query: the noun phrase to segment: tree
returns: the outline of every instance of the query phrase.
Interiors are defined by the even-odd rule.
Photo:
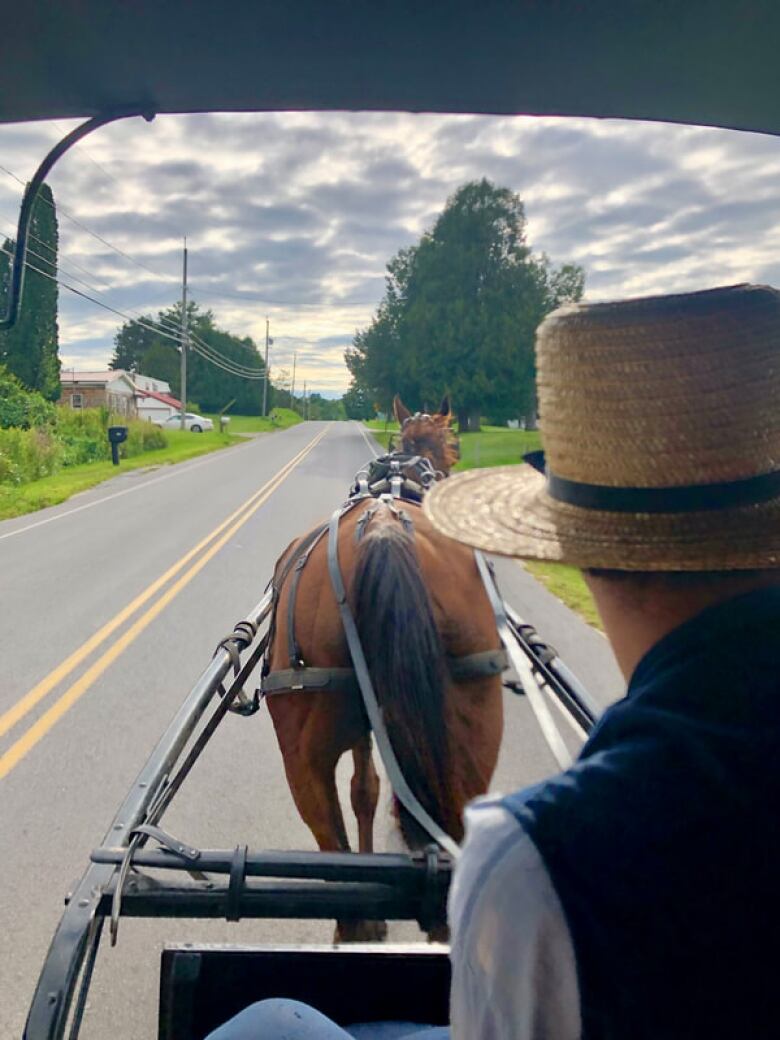
[[[301,400],[301,413],[306,418],[313,420],[339,421],[347,418],[341,399],[327,399],[317,392],[313,392],[307,397],[305,415],[302,410],[303,402]]]
[[[373,418],[375,414],[375,410],[371,401],[365,389],[357,383],[353,383],[347,392],[343,395],[342,400],[347,418],[359,420],[369,419]]]
[[[4,367],[0,365],[0,429],[11,427],[27,429],[34,427],[41,427],[54,422],[56,409],[39,392],[26,389],[19,380]]]
[[[478,428],[481,414],[501,420],[535,412],[534,333],[543,316],[563,300],[581,297],[585,273],[573,264],[553,270],[546,256],[534,257],[526,241],[526,224],[523,204],[519,196],[484,179],[463,185],[450,199],[431,230],[424,234],[417,245],[401,251],[389,262],[385,296],[369,328],[358,332],[344,358],[358,388],[388,411],[394,392],[422,407],[438,400],[444,390],[451,392],[462,432]]]
[[[252,338],[236,336],[218,327],[210,310],[201,311],[196,301],[189,301],[187,307],[187,322],[192,345],[188,353],[187,397],[191,401],[196,401],[203,411],[220,411],[230,400],[235,401],[231,410],[237,414],[260,414],[262,406],[262,381],[263,361]],[[176,341],[156,331],[153,326],[175,335],[181,327],[182,303],[178,302],[171,307],[160,311],[156,318],[144,317],[145,326],[136,321],[129,321],[120,328],[115,337],[115,349],[110,367],[130,369],[168,382],[174,395],[180,396],[180,351]],[[257,372],[257,376],[247,377],[226,371],[220,357]],[[210,351],[218,355],[217,364],[202,355]],[[199,339],[207,345],[205,350]]]
[[[152,326],[155,320],[153,316],[143,315],[140,321],[132,320],[125,323],[117,332],[114,339],[114,353],[108,366],[113,370],[142,371],[144,357],[155,344],[167,343],[175,348],[174,344],[158,334]],[[152,375],[151,371],[145,374]]]
[[[49,400],[57,400],[61,392],[58,346],[58,287],[56,282],[58,249],[58,227],[55,204],[50,186],[43,184],[34,203],[30,225],[23,297],[15,327],[0,333],[0,362],[29,389],[38,391]],[[8,305],[11,269],[11,257],[16,244],[7,238],[0,256],[0,309],[4,314]]]

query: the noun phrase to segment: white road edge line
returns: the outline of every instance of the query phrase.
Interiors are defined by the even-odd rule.
[[[355,420],[362,435],[368,446],[373,454],[374,458],[378,458],[380,454],[375,445],[370,439],[363,425],[359,421]]]
[[[133,486],[57,514],[32,523],[0,535],[0,541],[42,526],[101,504],[118,498],[183,473],[190,472],[194,469],[213,461],[221,452],[216,450],[204,459],[194,460],[192,465],[181,463],[171,465],[163,463],[168,468],[168,472]],[[234,454],[250,446],[254,442],[250,441],[247,445],[236,446]]]
[[[570,767],[574,759],[566,745],[562,735],[556,725],[544,696],[537,683],[529,663],[513,656],[512,664],[518,671],[522,668],[524,673],[520,677],[530,705],[539,725],[544,738],[559,767],[564,770]]]
[[[545,686],[544,692],[548,699],[555,707],[559,715],[565,720],[575,736],[583,744],[588,740],[588,734],[576,720],[564,707],[558,698]]]

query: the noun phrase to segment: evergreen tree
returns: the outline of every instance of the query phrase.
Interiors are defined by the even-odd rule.
[[[432,406],[445,390],[451,392],[461,431],[478,428],[480,414],[499,420],[535,413],[534,334],[541,319],[562,300],[580,298],[585,278],[581,269],[571,264],[554,271],[545,256],[534,257],[526,241],[524,208],[519,196],[484,179],[463,185],[452,197],[430,231],[415,246],[401,251],[389,264],[385,296],[370,327],[357,333],[345,357],[355,385],[387,412],[395,392],[413,407]]]
[[[55,204],[50,187],[44,183],[33,206],[28,239],[27,263],[44,274],[26,267],[22,300],[16,324],[9,330],[0,332],[0,362],[29,389],[38,391],[49,400],[58,400],[61,391],[58,349],[58,285],[51,279],[57,275],[58,229]],[[7,239],[0,254],[0,308],[4,313],[8,307],[11,267],[15,242]]]

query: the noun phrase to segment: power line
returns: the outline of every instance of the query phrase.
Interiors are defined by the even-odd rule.
[[[51,245],[30,231],[28,231],[28,238],[38,243],[40,247],[44,248],[58,257],[58,266],[62,266],[60,261],[65,260],[69,266],[87,275],[96,281],[103,287],[103,291],[116,291],[102,278],[84,267],[57,246],[57,247]],[[6,231],[6,237],[11,241],[15,242],[15,234]],[[7,215],[4,219],[8,220]]]
[[[190,347],[193,351],[216,367],[236,377],[244,378],[256,381],[263,379],[264,375],[263,370],[256,370],[252,373],[248,372],[240,371],[215,359],[214,357],[203,351],[199,344],[190,341]]]
[[[150,330],[161,336],[181,344],[181,337],[171,335],[164,330],[132,317],[123,312],[100,301],[25,260],[25,266],[30,270],[53,281],[74,294],[100,307]],[[230,360],[217,353],[216,357],[210,355],[197,343],[189,342],[192,349],[210,363],[235,377],[257,380],[264,378],[264,371],[260,369],[243,371],[233,367]],[[0,251],[9,257],[13,257],[13,252],[2,246]]]
[[[106,179],[109,179],[121,188],[125,188],[125,184],[114,174],[95,158],[91,151],[81,142],[79,149],[73,154],[74,158],[78,156],[83,156],[89,160],[93,165],[99,169]],[[68,132],[55,121],[52,121],[52,124],[59,132],[63,136]],[[167,227],[178,236],[182,233],[178,230],[174,229],[172,225],[166,221]]]
[[[129,321],[134,322],[166,338],[180,342],[180,337],[171,335],[163,329],[133,317],[93,297],[32,264],[25,259],[25,266],[36,273],[53,281],[63,288],[88,301]],[[13,259],[14,253],[3,246],[0,251]]]
[[[88,227],[72,215],[59,203],[54,203],[43,196],[38,197],[58,213],[63,215],[75,225],[110,249],[137,266],[158,278],[165,277],[178,283],[178,279],[168,275],[163,276],[142,262],[136,259]],[[26,187],[26,182],[0,163],[0,171],[5,173],[24,187]]]
[[[221,362],[234,368],[238,371],[254,377],[259,371],[262,375],[262,370],[255,367],[244,365],[225,355],[207,343],[197,333],[191,333],[191,341],[201,349]]]
[[[226,363],[249,374],[253,374],[261,370],[254,366],[248,366],[225,355],[202,339],[198,334],[191,331],[190,334],[191,341],[195,341],[200,347]]]

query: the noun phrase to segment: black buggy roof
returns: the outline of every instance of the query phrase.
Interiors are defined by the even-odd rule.
[[[388,110],[619,117],[673,121],[780,133],[780,5],[774,0],[488,0],[468,3],[436,0],[232,0],[30,0],[14,4],[4,0],[0,38],[0,122],[86,116],[126,106],[160,113],[305,109]]]

